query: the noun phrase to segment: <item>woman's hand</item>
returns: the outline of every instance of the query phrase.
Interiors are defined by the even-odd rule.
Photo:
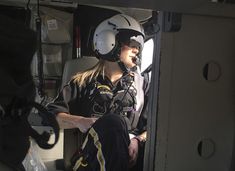
[[[86,117],[75,115],[73,115],[65,113],[58,113],[57,116],[57,120],[61,128],[66,129],[79,128],[79,130],[83,133],[87,132],[87,131],[95,122],[98,118],[92,117]]]
[[[134,138],[133,137],[130,141],[129,148],[128,146],[129,152],[129,167],[133,167],[135,165],[138,155],[138,140]]]
[[[94,124],[97,119],[98,118],[91,117],[91,118],[79,116],[81,117],[77,118],[73,121],[73,125],[78,128],[79,128],[79,130],[83,133],[87,132],[90,127]]]

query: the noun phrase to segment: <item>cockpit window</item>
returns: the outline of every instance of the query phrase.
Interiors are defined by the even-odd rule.
[[[143,72],[152,64],[153,53],[154,47],[154,43],[153,39],[149,39],[149,40],[145,42],[144,47],[142,52],[142,56],[141,67],[140,69],[142,73]],[[149,73],[149,77],[151,77],[151,70]]]
[[[141,72],[143,72],[151,63],[152,65],[153,52],[154,44],[153,39],[149,39],[149,40],[145,42],[144,47],[142,53],[142,57],[141,68]]]

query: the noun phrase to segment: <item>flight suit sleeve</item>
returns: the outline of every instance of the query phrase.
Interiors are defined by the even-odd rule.
[[[72,80],[67,84],[66,84],[53,101],[47,104],[47,106],[46,106],[49,112],[55,115],[62,112],[65,113],[70,113],[70,105],[71,101],[73,101],[78,100],[80,92],[80,88]]]

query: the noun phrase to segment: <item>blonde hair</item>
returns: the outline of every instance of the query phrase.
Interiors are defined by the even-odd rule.
[[[83,87],[81,86],[86,86],[86,83],[88,83],[92,81],[92,80],[97,78],[99,76],[97,75],[102,75],[104,78],[104,65],[105,61],[101,59],[100,59],[98,63],[96,65],[89,69],[85,71],[81,72],[79,72],[72,77],[72,78],[75,84],[76,83],[78,86]]]

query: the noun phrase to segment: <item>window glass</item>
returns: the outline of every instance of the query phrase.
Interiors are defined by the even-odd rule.
[[[149,39],[149,40],[145,42],[144,47],[142,53],[141,68],[141,72],[142,72],[151,64],[152,64],[153,53],[154,45],[153,39]]]

